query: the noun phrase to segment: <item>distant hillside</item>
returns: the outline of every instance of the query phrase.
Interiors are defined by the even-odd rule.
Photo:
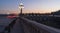
[[[51,13],[23,13],[23,15],[51,15]]]
[[[53,12],[50,14],[56,15],[60,15],[60,10],[59,10],[55,12]]]

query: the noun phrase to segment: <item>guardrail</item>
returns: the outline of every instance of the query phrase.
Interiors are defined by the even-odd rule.
[[[60,30],[47,26],[40,23],[38,23],[34,21],[32,21],[22,17],[20,17],[21,22],[23,26],[24,32],[27,33],[60,33]]]
[[[8,26],[7,25],[2,33],[10,33],[11,29],[13,29],[13,27],[16,22],[17,18],[16,18],[12,21],[11,22]]]

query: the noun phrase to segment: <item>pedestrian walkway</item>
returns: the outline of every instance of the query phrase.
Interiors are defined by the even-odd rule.
[[[24,33],[22,25],[19,19],[18,18],[14,26],[13,25],[13,30],[12,28],[10,33]]]

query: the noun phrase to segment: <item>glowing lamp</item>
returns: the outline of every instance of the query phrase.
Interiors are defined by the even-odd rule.
[[[20,3],[19,7],[20,9],[23,8],[24,8],[24,7],[23,3]]]

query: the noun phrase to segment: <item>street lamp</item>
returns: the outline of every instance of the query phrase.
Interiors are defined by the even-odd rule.
[[[23,3],[20,3],[19,6],[20,11],[20,15],[22,15],[22,10],[24,7]]]

